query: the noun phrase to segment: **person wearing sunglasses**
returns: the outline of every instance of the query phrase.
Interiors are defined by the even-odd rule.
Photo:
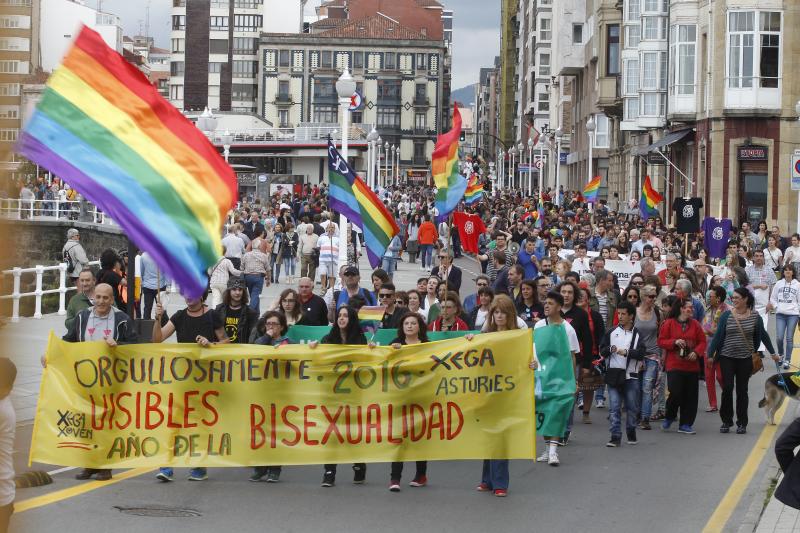
[[[382,285],[378,292],[378,305],[385,307],[384,315],[381,324],[381,328],[388,329],[395,329],[399,327],[401,317],[406,314],[407,309],[398,306],[396,302],[396,290],[394,284],[390,282]]]
[[[644,285],[639,292],[641,302],[637,308],[634,324],[641,336],[641,340],[645,353],[641,375],[642,385],[641,389],[640,430],[651,430],[650,421],[653,405],[653,392],[661,367],[661,350],[658,344],[658,332],[662,320],[661,313],[656,305],[657,289],[651,285]]]
[[[461,269],[453,264],[453,259],[451,252],[442,250],[438,255],[439,265],[432,269],[431,274],[437,276],[442,280],[446,280],[448,289],[459,293],[462,281],[462,273]]]
[[[475,278],[476,288],[476,293],[467,295],[463,302],[464,313],[470,314],[479,304],[478,297],[478,291],[482,288],[489,288],[490,282],[488,276],[481,274]]]

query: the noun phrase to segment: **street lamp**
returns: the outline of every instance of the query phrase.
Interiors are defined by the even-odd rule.
[[[528,186],[529,194],[532,195],[532,166],[533,162],[532,157],[532,152],[534,144],[533,139],[529,137],[527,144],[528,146],[529,165],[528,174]],[[539,178],[540,184],[539,189],[540,199],[541,197],[542,188],[541,185],[541,170],[539,170]]]
[[[396,165],[395,178],[395,182],[396,186],[399,183],[400,179],[400,151],[401,153],[400,145],[398,145],[395,149],[395,153],[396,157],[395,159]]]
[[[514,163],[515,163],[516,148],[513,146],[509,149],[509,153],[511,156],[509,164],[510,185],[510,189],[514,190],[516,175]]]
[[[389,151],[390,145],[388,139],[384,144],[384,176],[383,187],[387,186],[389,182]]]
[[[497,185],[502,191],[503,185],[505,166],[505,162],[504,157],[505,153],[502,149],[498,149],[498,158],[496,167],[497,169]]]
[[[375,156],[376,142],[379,138],[379,135],[374,126],[366,138],[368,146],[367,180],[369,188],[374,188],[375,184]]]
[[[560,165],[561,143],[563,135],[563,130],[559,127],[555,132],[556,142],[557,140],[556,161],[556,180],[555,185],[556,205],[560,208]]]
[[[210,133],[212,136],[216,129],[217,121],[213,114],[208,107],[205,107],[203,112],[198,118],[196,124],[198,128],[208,136]]]
[[[233,137],[229,131],[226,129],[221,138],[222,143],[224,151],[223,153],[226,163],[228,162],[230,153],[230,148],[233,141]]]
[[[519,155],[519,159],[518,168],[524,164],[524,156],[525,154],[524,149],[524,145],[520,142],[517,146],[517,152]],[[519,187],[522,193],[524,194],[525,185],[523,175],[520,169],[519,177],[520,183]]]
[[[394,184],[394,167],[395,147],[393,143],[389,149],[390,164],[389,168],[390,168],[387,184]]]
[[[348,162],[349,124],[349,108],[352,96],[355,92],[357,87],[355,82],[346,67],[335,85],[338,98],[338,102],[342,112],[341,127],[342,125],[341,146],[341,155],[344,161]],[[347,219],[344,215],[340,213],[339,222],[339,244],[338,265],[339,271],[346,264],[347,258],[347,239],[348,235],[347,226]]]
[[[589,137],[588,162],[587,161],[588,173],[588,179],[587,183],[593,179],[592,164],[593,166],[593,154],[594,134],[596,127],[595,123],[591,114],[588,120],[587,119],[586,127]],[[588,203],[590,213],[592,209],[592,204]]]

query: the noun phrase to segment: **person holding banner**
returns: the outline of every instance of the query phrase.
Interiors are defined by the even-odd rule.
[[[224,326],[226,335],[232,343],[247,344],[250,340],[251,332],[256,326],[258,319],[258,312],[248,305],[248,296],[246,289],[245,280],[240,277],[231,277],[228,282],[228,286],[222,297],[222,301],[215,310]]]
[[[330,332],[324,336],[320,342],[314,341],[309,342],[309,348],[316,349],[319,344],[358,345],[367,345],[367,339],[361,329],[357,312],[352,306],[344,306],[339,309],[336,322],[331,328]],[[323,479],[321,487],[331,487],[335,485],[337,464],[325,464]],[[353,484],[364,484],[366,475],[367,463],[353,463],[354,476]],[[386,290],[385,284],[380,290]],[[375,344],[369,343],[371,349]]]
[[[424,343],[428,342],[427,331],[425,323],[422,317],[418,313],[408,312],[402,318],[400,322],[401,326],[398,330],[398,337],[393,340],[391,344],[392,348],[399,349],[405,345],[410,345]],[[409,484],[412,487],[424,487],[427,483],[427,461],[416,461],[416,472],[414,477]],[[403,462],[393,462],[391,466],[389,490],[392,492],[399,492],[403,468]]]
[[[547,296],[544,306],[545,319],[538,321],[534,328],[534,358],[540,370],[539,376],[541,390],[536,397],[537,429],[543,436],[546,447],[543,453],[537,458],[537,462],[546,462],[551,466],[559,466],[560,462],[557,452],[557,448],[566,430],[568,419],[574,407],[576,384],[574,372],[578,355],[580,351],[580,345],[575,331],[562,315],[561,311],[565,299],[559,292],[551,291]],[[492,320],[497,320],[498,313],[496,309],[492,314]]]

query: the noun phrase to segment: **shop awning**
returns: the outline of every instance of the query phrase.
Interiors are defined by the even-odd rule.
[[[650,145],[636,148],[633,152],[633,155],[638,156],[643,156],[651,152],[655,152],[659,151],[663,148],[682,140],[687,136],[693,133],[693,129],[684,129],[667,134],[661,139]]]

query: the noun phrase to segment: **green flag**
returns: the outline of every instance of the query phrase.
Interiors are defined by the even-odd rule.
[[[576,388],[573,359],[570,350],[565,327],[560,324],[547,326],[534,330],[534,346],[539,365],[537,378],[541,385],[541,393],[537,383],[537,396],[535,404],[537,425],[536,433],[545,436],[560,437],[564,434],[569,416],[574,404]]]

